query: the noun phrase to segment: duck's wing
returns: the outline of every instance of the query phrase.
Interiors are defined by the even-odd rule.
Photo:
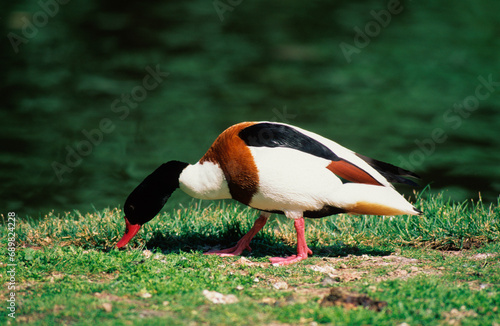
[[[340,177],[352,182],[362,183],[392,187],[391,182],[407,183],[414,184],[411,180],[406,179],[402,176],[417,176],[411,172],[386,163],[369,158],[358,154],[328,139],[314,133],[287,124],[271,122],[259,122],[251,125],[241,130],[237,135],[243,140],[247,146],[256,147],[282,147],[289,148],[310,154],[319,158],[329,160],[327,168]]]

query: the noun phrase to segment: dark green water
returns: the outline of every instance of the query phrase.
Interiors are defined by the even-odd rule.
[[[463,2],[449,1],[278,1],[159,1],[137,2],[83,0],[34,2],[24,0],[4,6],[2,13],[1,72],[1,172],[3,209],[36,216],[50,211],[88,211],[121,205],[130,191],[160,163],[173,159],[196,162],[222,130],[234,123],[250,120],[272,120],[290,123],[321,134],[363,154],[413,170],[422,176],[422,185],[431,184],[434,192],[444,190],[454,199],[478,198],[479,191],[484,200],[495,202],[500,191],[500,59],[499,1]],[[171,201],[188,201],[187,196],[177,194]]]

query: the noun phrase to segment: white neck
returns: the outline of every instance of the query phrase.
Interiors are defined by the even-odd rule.
[[[203,199],[208,199],[212,200],[217,199],[230,199],[231,197],[227,183],[222,170],[219,165],[209,162],[205,162],[201,165],[199,162],[194,165],[190,165],[183,170],[179,178],[180,189],[189,195],[196,198]]]

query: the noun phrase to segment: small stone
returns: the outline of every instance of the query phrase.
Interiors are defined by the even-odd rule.
[[[276,300],[272,298],[263,298],[261,301],[261,303],[268,305],[272,305],[276,304]]]
[[[147,292],[144,292],[140,294],[140,297],[143,298],[148,299],[146,298],[151,298],[152,296],[153,295]]]
[[[236,303],[239,301],[235,295],[225,295],[218,292],[214,291],[203,290],[202,294],[211,302],[215,304],[227,304]]]
[[[280,281],[275,283],[274,282],[273,286],[275,289],[280,290],[284,289],[284,290],[288,289],[288,285],[287,283],[283,281]]]
[[[252,265],[253,263],[251,261],[244,257],[240,257],[235,263],[237,264],[248,265]]]
[[[328,274],[332,274],[336,272],[335,268],[332,267],[327,265],[323,266],[312,265],[308,267],[314,271],[315,271]]]
[[[102,306],[105,311],[109,313],[112,312],[112,304],[110,303],[103,303]]]
[[[334,277],[326,276],[322,281],[322,285],[325,286],[327,286],[340,282],[340,277]]]

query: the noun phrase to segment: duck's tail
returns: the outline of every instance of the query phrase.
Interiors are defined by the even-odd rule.
[[[393,188],[373,185],[354,183],[346,183],[340,187],[333,197],[335,200],[334,206],[344,209],[347,213],[373,215],[420,215],[424,213],[415,207]]]

